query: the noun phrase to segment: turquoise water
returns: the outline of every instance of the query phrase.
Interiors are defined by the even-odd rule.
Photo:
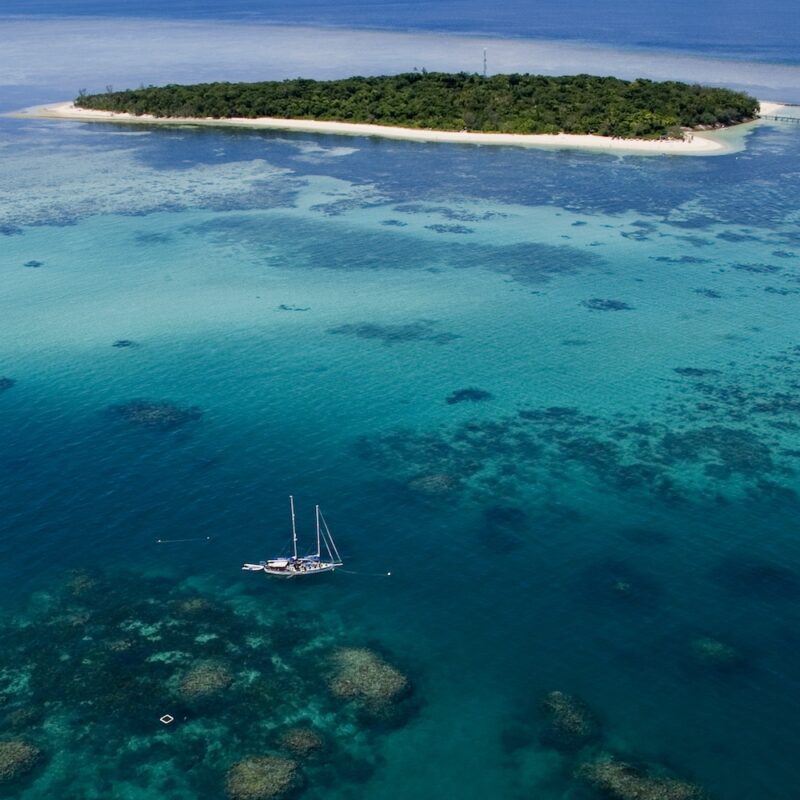
[[[800,209],[795,191],[800,150],[796,126],[752,125],[744,152],[713,158],[630,157],[219,130],[123,128],[9,120],[0,122],[3,159],[0,268],[0,421],[0,600],[0,740],[24,739],[42,750],[37,767],[1,788],[11,797],[225,797],[225,771],[243,757],[281,751],[280,734],[294,724],[310,725],[329,742],[323,757],[301,762],[307,798],[598,798],[575,771],[601,751],[668,770],[725,800],[788,800],[796,794],[795,738],[798,714],[800,555],[798,544]],[[269,557],[287,544],[289,493],[297,499],[302,533],[310,533],[314,502],[322,504],[350,571],[287,586],[238,570],[242,562]],[[332,695],[329,684],[337,647],[369,647],[408,676],[412,689],[387,716]],[[556,689],[581,697],[601,720],[602,736],[581,749],[554,746],[541,698]],[[209,663],[228,671],[231,682],[199,699],[180,690],[191,668]],[[131,401],[171,403],[174,425],[137,425]],[[198,598],[212,604],[194,617],[181,603]]]

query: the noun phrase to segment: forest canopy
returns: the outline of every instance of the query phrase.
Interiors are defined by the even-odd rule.
[[[552,133],[591,134],[629,138],[682,138],[684,129],[726,126],[754,118],[758,111],[758,100],[742,92],[671,81],[659,82],[582,75],[554,77],[524,74],[504,74],[485,77],[477,74],[426,72],[422,71],[389,76],[359,77],[327,81],[296,79],[247,83],[215,83],[142,88],[93,94],[81,93],[74,103],[81,108],[163,117],[228,118],[274,118],[337,121],[431,129],[529,134]]]

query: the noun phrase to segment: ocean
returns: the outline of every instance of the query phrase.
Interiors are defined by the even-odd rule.
[[[624,156],[230,129],[104,125],[2,117],[0,141],[0,795],[25,800],[302,797],[311,800],[695,798],[701,789],[716,800],[793,800],[800,775],[794,753],[800,715],[800,474],[800,199],[800,125],[758,122],[734,132],[745,148],[719,157]],[[800,100],[799,16],[784,3],[646,6],[623,13],[623,4],[507,4],[492,15],[478,3],[263,4],[76,2],[1,5],[0,111],[73,97],[79,91],[171,81],[330,76],[417,68],[478,69],[486,46],[492,70],[596,71],[724,82],[774,100]],[[346,562],[342,571],[304,581],[277,582],[239,567],[284,552],[290,541],[289,494],[297,504],[301,548],[312,544],[314,504],[320,504]]]

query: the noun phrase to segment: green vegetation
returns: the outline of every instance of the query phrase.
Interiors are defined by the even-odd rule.
[[[392,76],[359,77],[330,81],[299,79],[250,83],[222,83],[165,86],[81,96],[75,101],[78,107],[159,117],[246,118],[265,117],[324,120],[450,130],[519,133],[555,133],[592,134],[630,138],[682,137],[682,128],[716,127],[748,120],[757,115],[758,101],[742,92],[673,82],[632,81],[585,75],[557,77],[513,74],[484,77],[478,75],[416,72]]]

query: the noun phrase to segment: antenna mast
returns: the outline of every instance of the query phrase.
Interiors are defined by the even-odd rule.
[[[487,49],[483,47],[483,77],[486,78],[487,76]]]
[[[295,517],[295,513],[293,501],[293,496],[290,495],[290,503],[292,523],[293,545],[293,551],[294,559],[297,560],[297,539]]]
[[[315,513],[316,515],[316,524],[317,546],[317,552],[316,554],[318,558],[321,556],[320,526],[320,517],[319,505],[316,505]]]

